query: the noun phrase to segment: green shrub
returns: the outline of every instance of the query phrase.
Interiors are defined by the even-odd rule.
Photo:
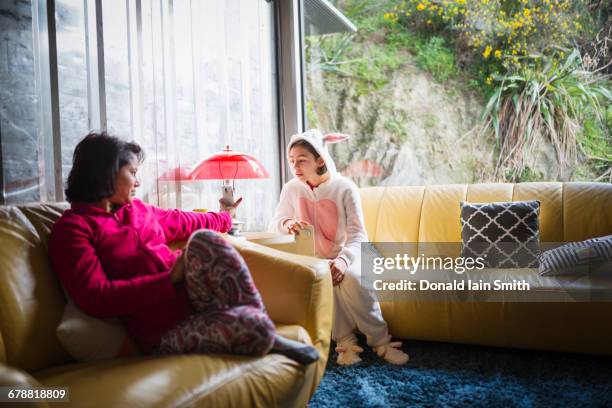
[[[452,50],[446,46],[444,38],[440,37],[432,37],[428,42],[419,48],[417,59],[417,63],[419,67],[430,72],[438,82],[445,82],[449,77],[456,75],[455,59]]]
[[[495,91],[487,103],[482,131],[494,134],[498,148],[498,159],[496,165],[495,176],[505,178],[510,174],[515,181],[524,171],[528,164],[525,159],[535,146],[538,138],[544,138],[555,148],[561,179],[571,174],[571,169],[578,164],[581,153],[587,156],[586,159],[609,162],[612,157],[593,156],[593,152],[601,153],[609,156],[612,148],[602,136],[601,130],[605,125],[604,120],[605,108],[612,100],[612,93],[596,76],[580,71],[581,61],[579,53],[574,50],[561,65],[552,59],[543,64],[534,64],[524,69],[521,73],[509,74],[495,78]]]
[[[565,47],[571,45],[573,39],[584,30],[584,25],[591,22],[588,11],[587,0],[423,0],[400,0],[384,15],[387,21],[407,27],[416,27],[424,30],[437,32],[446,31],[475,56],[488,60],[501,62],[508,67],[512,65],[519,66],[525,64],[525,58],[534,55],[553,55],[557,47]]]

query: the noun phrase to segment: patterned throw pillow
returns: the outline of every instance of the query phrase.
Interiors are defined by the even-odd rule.
[[[501,202],[481,204],[461,202],[462,247],[461,256],[475,258],[479,257],[483,258],[486,267],[505,268],[538,267],[539,243],[539,223],[540,201]]]
[[[608,274],[612,276],[612,235],[600,237],[578,242],[572,242],[556,248],[545,251],[539,256],[540,272],[542,276],[582,275],[591,274]]]

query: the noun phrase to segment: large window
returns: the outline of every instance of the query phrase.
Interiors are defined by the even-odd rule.
[[[417,185],[451,183],[594,180],[612,182],[612,104],[609,71],[612,64],[606,35],[609,25],[603,5],[594,3],[585,8],[584,2],[569,2],[560,12],[538,0],[519,2],[495,1],[439,2],[388,0],[301,0],[302,9],[304,70],[304,112],[306,127],[352,134],[351,140],[329,147],[339,170],[360,185]]]
[[[251,154],[261,161],[271,175],[267,180],[236,180],[237,194],[244,197],[238,216],[246,222],[245,230],[264,229],[275,207],[280,185],[279,137],[274,3],[262,0],[194,1],[146,0],[139,1],[113,0],[104,1],[58,0],[54,3],[56,47],[33,28],[32,21],[45,20],[46,10],[39,10],[37,2],[2,2],[3,52],[13,57],[2,63],[0,91],[2,96],[2,165],[6,203],[46,199],[43,172],[60,166],[64,182],[70,169],[73,147],[90,130],[106,129],[111,133],[128,140],[134,140],[144,147],[147,159],[141,169],[141,199],[165,207],[217,209],[222,181],[200,181],[168,180],[178,167],[187,172],[201,160],[229,145],[232,149]],[[41,140],[38,128],[48,131],[41,118],[49,107],[36,105],[39,98],[52,86],[57,87],[59,132],[54,146],[61,145],[61,163],[54,163],[53,142]],[[57,58],[57,79],[43,71],[40,82],[34,81],[37,63],[44,64],[55,51]],[[42,41],[40,50],[32,45]]]

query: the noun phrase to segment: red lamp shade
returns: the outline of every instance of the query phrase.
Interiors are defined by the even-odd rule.
[[[219,179],[223,180],[242,179],[268,178],[269,174],[261,163],[257,159],[250,155],[236,151],[231,150],[228,145],[223,151],[215,154],[197,164],[190,175],[191,178],[199,180],[206,179]]]

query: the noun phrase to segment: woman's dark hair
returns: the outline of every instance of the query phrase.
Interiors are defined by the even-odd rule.
[[[135,157],[139,164],[144,160],[144,152],[138,144],[124,141],[105,132],[98,133],[92,132],[77,144],[73,156],[73,166],[67,179],[66,198],[69,202],[97,202],[104,198],[112,196],[114,192],[116,176],[120,168],[130,163]]]
[[[315,160],[321,157],[319,154],[310,143],[305,140],[302,139],[297,141],[290,145],[289,150],[290,150],[295,147],[302,147],[304,148],[312,154],[314,155],[315,159]],[[321,167],[317,168],[317,173],[318,175],[322,175],[326,173],[327,172],[327,168],[325,164],[324,163]]]

